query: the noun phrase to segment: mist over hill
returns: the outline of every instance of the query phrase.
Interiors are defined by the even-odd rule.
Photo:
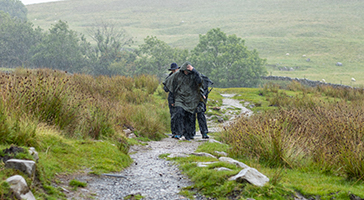
[[[134,46],[140,45],[147,36],[154,36],[166,42],[173,47],[193,49],[198,42],[200,34],[204,34],[212,28],[219,28],[227,34],[234,34],[244,39],[248,48],[257,50],[262,58],[267,58],[267,70],[272,75],[286,76],[319,80],[324,79],[328,82],[359,86],[364,84],[364,67],[363,63],[364,57],[362,53],[364,49],[364,30],[360,24],[364,24],[363,1],[344,1],[334,0],[306,1],[266,0],[238,0],[216,1],[198,0],[176,1],[164,0],[156,1],[136,0],[132,1],[122,0],[107,0],[103,1],[89,0],[74,0],[28,5],[28,19],[37,26],[47,29],[58,20],[66,21],[73,30],[87,34],[87,29],[97,22],[102,21],[112,22],[125,29],[135,42]],[[341,62],[344,66],[336,66],[336,62]],[[352,77],[356,78],[356,82],[351,82]]]

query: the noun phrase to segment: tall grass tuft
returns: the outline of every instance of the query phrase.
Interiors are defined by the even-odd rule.
[[[104,76],[93,77],[88,75],[76,74],[47,69],[27,70],[18,68],[13,74],[0,73],[0,84],[1,90],[0,95],[2,102],[2,116],[8,116],[10,112],[14,116],[19,116],[19,123],[26,123],[21,119],[26,118],[36,123],[45,123],[51,126],[55,126],[61,130],[67,136],[79,138],[89,138],[98,139],[102,137],[109,137],[115,134],[116,126],[126,127],[130,126],[144,136],[157,139],[162,137],[161,133],[165,131],[169,124],[160,122],[164,122],[166,107],[159,104],[166,104],[162,102],[155,103],[153,95],[158,87],[159,83],[158,79],[153,76],[141,76],[133,78],[129,77],[115,76],[112,77]],[[10,130],[12,126],[7,122],[3,121],[1,126],[5,126],[3,130]],[[158,106],[153,106],[145,107],[144,104],[150,105],[152,103],[158,104]],[[149,111],[140,111],[141,108]]]
[[[248,118],[240,117],[231,127],[226,127],[223,135],[223,139],[232,146],[231,152],[237,156],[253,158],[258,160],[272,167],[282,167],[295,168],[318,169],[326,173],[339,174],[348,178],[360,179],[364,177],[364,162],[362,153],[364,149],[363,141],[364,137],[364,104],[362,100],[364,96],[362,91],[351,91],[347,89],[339,89],[327,88],[326,86],[302,91],[302,95],[294,97],[290,97],[286,95],[278,95],[278,93],[284,94],[278,90],[269,90],[265,89],[265,95],[278,105],[276,110],[267,112],[263,114],[256,114]],[[318,98],[330,94],[331,98]],[[268,93],[274,93],[269,96]],[[300,87],[294,86],[296,89]]]

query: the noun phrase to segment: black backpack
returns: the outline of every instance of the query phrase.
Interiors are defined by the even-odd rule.
[[[203,81],[203,85],[202,85],[204,92],[205,98],[206,96],[205,102],[207,101],[208,95],[212,90],[214,88],[210,86],[214,85],[213,84],[213,82],[206,76],[202,74],[201,73],[201,77]]]

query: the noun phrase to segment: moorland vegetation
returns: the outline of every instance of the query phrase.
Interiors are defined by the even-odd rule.
[[[320,34],[327,33],[334,28],[330,26],[315,35],[314,26],[305,26],[306,30],[294,29],[289,33],[300,37],[292,43],[310,53],[313,63],[308,66],[301,56],[292,59],[292,52],[299,54],[304,51],[288,48],[283,43],[295,37],[279,38],[287,36],[279,27],[266,26],[271,31],[257,30],[262,35],[277,34],[271,45],[267,38],[251,39],[250,43],[258,46],[259,50],[249,50],[244,40],[234,34],[228,35],[218,28],[208,29],[200,35],[198,45],[190,50],[174,47],[154,36],[146,36],[143,44],[133,47],[133,40],[114,24],[102,21],[89,30],[95,41],[89,42],[87,37],[70,29],[68,23],[57,20],[46,33],[40,28],[34,28],[32,23],[8,13],[0,12],[0,62],[7,72],[0,73],[0,148],[16,145],[26,148],[32,146],[39,150],[40,156],[37,172],[38,181],[29,186],[38,199],[61,199],[65,197],[61,190],[52,186],[52,181],[57,181],[57,176],[84,171],[94,174],[119,171],[128,166],[132,161],[127,154],[129,146],[144,141],[161,139],[169,129],[169,116],[165,93],[160,86],[160,80],[165,76],[164,71],[172,61],[181,64],[187,59],[193,62],[221,88],[215,88],[210,95],[207,114],[223,117],[225,112],[208,109],[222,104],[221,93],[235,93],[235,98],[250,104],[255,113],[251,118],[240,117],[220,133],[215,133],[214,137],[227,144],[204,144],[198,150],[215,154],[216,150],[226,151],[230,156],[240,160],[266,174],[271,180],[267,186],[259,188],[243,183],[228,182],[227,178],[239,170],[232,165],[233,172],[216,173],[212,168],[225,165],[220,162],[204,169],[198,168],[194,162],[198,160],[209,161],[210,158],[181,158],[173,159],[181,164],[181,169],[194,180],[194,185],[180,192],[187,196],[197,191],[206,195],[219,198],[292,199],[295,192],[317,199],[349,199],[354,196],[364,197],[363,179],[364,173],[362,152],[363,130],[363,90],[359,89],[324,87],[309,88],[296,83],[281,86],[274,83],[261,84],[260,76],[267,74],[265,63],[283,63],[292,66],[299,65],[308,71],[300,71],[308,77],[319,77],[313,74],[332,76],[332,68],[318,68],[323,62],[333,62],[339,54],[323,58],[321,54],[327,55],[328,49],[336,45],[340,37],[347,33],[335,34],[325,42],[327,47],[314,49],[310,44],[314,43],[319,47],[323,45]],[[343,59],[359,67],[340,68],[336,73],[361,74],[360,56],[345,53]],[[9,187],[4,180],[18,171],[1,167],[1,198],[9,197]],[[342,7],[343,15],[360,1],[347,2],[335,1],[337,6],[325,14],[330,15]],[[358,35],[354,26],[352,37],[349,43],[360,49],[358,40],[363,36]],[[137,140],[126,138],[123,129],[130,129],[138,136]],[[269,72],[278,72],[275,65],[267,68]],[[321,6],[330,7],[332,3],[320,1]],[[258,51],[267,56],[268,61],[259,57]],[[339,44],[348,44],[347,36],[342,37],[345,41]],[[347,22],[348,18],[341,18],[339,23]],[[285,1],[287,10],[293,5]],[[73,2],[73,7],[84,1]],[[228,88],[226,87],[249,87],[257,88]],[[279,72],[285,76],[291,72]],[[268,1],[255,1],[261,4]],[[315,8],[311,14],[315,17]],[[289,49],[291,54],[286,56]]]
[[[128,155],[129,145],[133,143],[127,140],[123,130],[130,129],[140,138],[157,140],[163,138],[169,126],[169,114],[165,102],[165,92],[160,88],[158,79],[154,76],[139,76],[134,78],[119,76],[111,77],[103,76],[95,77],[88,75],[73,74],[49,69],[28,70],[19,68],[10,74],[1,73],[0,78],[1,89],[0,110],[0,145],[3,150],[11,145],[26,147],[35,147],[39,153],[40,158],[37,170],[38,183],[34,183],[31,187],[39,198],[50,198],[54,195],[62,197],[61,192],[51,186],[56,174],[71,173],[87,169],[94,174],[105,172],[121,170],[129,165],[131,161]],[[5,169],[2,165],[0,173],[3,184],[12,173],[20,173],[10,169]],[[6,196],[8,189],[2,187],[1,192],[2,197]]]

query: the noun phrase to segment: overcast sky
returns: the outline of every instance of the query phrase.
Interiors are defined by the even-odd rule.
[[[59,1],[57,0],[21,0],[21,2],[25,5],[34,4],[39,3],[50,2],[55,1]]]

